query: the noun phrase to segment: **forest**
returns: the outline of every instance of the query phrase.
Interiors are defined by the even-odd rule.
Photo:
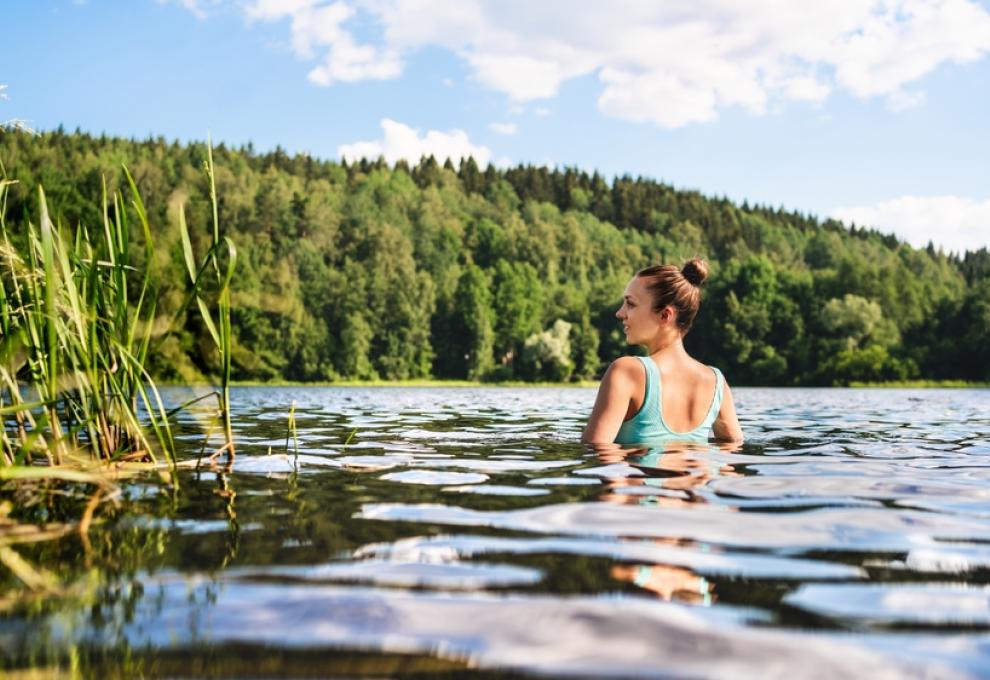
[[[990,254],[987,249],[959,254],[912,247],[889,234],[779,208],[733,202],[640,177],[607,178],[575,168],[478,166],[473,160],[440,163],[428,156],[415,165],[368,159],[352,164],[220,144],[213,149],[221,228],[237,247],[237,263],[231,286],[234,381],[308,381],[441,379],[555,381],[594,379],[616,356],[637,351],[626,345],[614,314],[628,279],[638,268],[700,256],[712,265],[699,317],[685,344],[699,360],[721,367],[733,384],[791,386],[911,380],[990,381]],[[211,238],[211,202],[203,168],[207,144],[114,138],[60,130],[36,134],[0,130],[0,175],[14,181],[3,209],[9,230],[38,221],[40,184],[53,216],[69,239],[82,226],[103,224],[103,195],[127,189],[122,167],[130,170],[146,207],[155,245],[153,262],[143,262],[142,233],[133,228],[133,260],[156,270],[164,283],[153,293],[161,319],[174,317],[188,293],[177,214],[183,204],[194,247],[201,251]],[[157,379],[187,383],[214,380],[220,369],[201,318],[190,309],[177,333],[155,328],[150,360]]]

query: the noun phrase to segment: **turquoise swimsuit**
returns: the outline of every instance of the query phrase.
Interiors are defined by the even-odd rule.
[[[662,389],[660,371],[654,361],[648,357],[636,357],[643,364],[646,371],[646,387],[642,406],[632,418],[623,422],[614,441],[622,445],[633,445],[653,442],[658,440],[707,441],[709,432],[720,410],[723,392],[724,378],[718,368],[710,367],[716,376],[716,385],[712,402],[707,414],[699,426],[687,432],[674,432],[664,421],[662,411]]]

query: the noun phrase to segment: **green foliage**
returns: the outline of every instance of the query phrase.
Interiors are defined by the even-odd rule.
[[[341,364],[345,375],[359,379],[374,379],[378,377],[373,367],[370,356],[373,335],[371,327],[360,312],[353,312],[344,319],[343,329],[341,331],[341,356],[339,360]]]
[[[573,324],[558,318],[550,329],[532,335],[524,342],[521,360],[523,375],[526,379],[558,382],[569,380],[574,368],[571,358],[571,345],[569,336]]]
[[[796,367],[792,365],[798,357],[797,346],[804,342],[804,320],[799,307],[800,293],[800,280],[779,272],[767,256],[750,256],[742,261],[732,261],[718,274],[716,290],[720,293],[706,316],[708,324],[699,326],[699,330],[715,338],[713,350],[716,363],[741,383],[788,384],[794,379]]]
[[[880,305],[875,301],[866,299],[854,294],[846,294],[841,299],[835,298],[828,301],[822,311],[822,323],[825,328],[829,329],[842,349],[853,350],[870,345],[885,348],[894,347],[900,340],[898,330],[892,320],[884,318]]]
[[[917,368],[910,360],[902,361],[890,356],[886,347],[876,344],[872,344],[865,347],[847,346],[830,357],[826,365],[824,373],[830,377],[834,385],[848,385],[854,382],[903,381],[911,377]]]
[[[451,348],[455,374],[464,376],[470,379],[480,379],[493,369],[493,347],[494,337],[491,308],[490,280],[484,271],[476,265],[470,263],[464,270],[459,280],[455,296],[454,310],[450,321],[449,332],[452,338]]]
[[[571,361],[574,366],[573,377],[579,380],[585,380],[592,379],[598,373],[601,362],[599,355],[599,347],[600,343],[598,330],[592,325],[589,315],[583,315],[571,328],[573,338],[571,342]]]
[[[990,380],[990,275],[970,289],[963,301],[955,318],[951,319],[952,327],[958,331],[958,345],[959,353],[955,359],[959,363],[956,372],[976,380]]]
[[[19,183],[8,188],[8,218],[38,222],[38,206],[29,193],[43,181],[52,211],[66,225],[103,223],[99,208],[90,199],[106,176],[110,195],[127,183],[115,168],[126,161],[146,201],[148,225],[158,249],[147,254],[138,241],[126,245],[131,263],[149,262],[162,273],[152,325],[159,330],[174,316],[173,334],[158,343],[147,364],[156,376],[183,381],[220,378],[227,369],[232,380],[410,379],[423,377],[491,379],[590,378],[618,355],[629,351],[614,316],[623,287],[635,270],[651,264],[702,255],[713,265],[701,312],[687,343],[698,358],[721,367],[734,383],[795,385],[906,378],[987,380],[990,376],[990,258],[985,250],[955,258],[933,249],[912,249],[888,235],[765,206],[738,205],[642,178],[606,178],[578,170],[523,166],[501,170],[466,160],[457,166],[427,158],[414,165],[365,160],[346,165],[302,155],[216,147],[214,180],[225,235],[238,244],[237,287],[232,295],[229,363],[218,360],[210,324],[195,305],[185,309],[187,274],[178,206],[183,205],[192,252],[207,253],[214,246],[211,180],[199,170],[210,154],[206,144],[172,145],[159,138],[141,142],[58,132],[33,136],[0,131],[0,160]],[[567,353],[557,356],[547,343],[556,319],[569,323]],[[215,273],[203,295],[217,300]],[[131,283],[130,300],[141,292]]]
[[[506,260],[499,260],[495,267],[493,284],[494,294],[492,304],[493,308],[495,337],[494,344],[495,356],[504,364],[511,363],[519,354],[526,338],[539,329],[544,301],[542,287],[535,267],[525,262],[510,262]]]

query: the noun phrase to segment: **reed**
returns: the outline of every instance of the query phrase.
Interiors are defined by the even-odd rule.
[[[232,352],[231,309],[231,284],[237,260],[237,251],[233,242],[226,235],[221,237],[212,150],[212,146],[208,144],[208,156],[205,168],[209,181],[212,211],[212,243],[198,267],[194,255],[183,206],[179,210],[179,222],[185,266],[192,285],[192,290],[189,300],[195,299],[203,321],[217,350],[221,366],[219,399],[220,417],[224,429],[225,445],[217,453],[225,451],[232,462],[235,451],[230,406],[231,362]],[[188,302],[182,306],[182,312],[188,307]],[[216,321],[212,310],[216,308]]]
[[[17,246],[0,208],[0,411],[5,426],[0,431],[0,465],[9,466],[29,465],[44,456],[51,468],[77,461],[82,451],[99,460],[164,458],[174,466],[174,447],[163,402],[144,366],[155,310],[150,267],[140,272],[130,261],[130,219],[133,214],[144,235],[146,261],[152,261],[153,246],[146,214],[131,177],[127,175],[133,194],[131,213],[119,192],[112,197],[112,216],[104,186],[102,231],[95,235],[82,224],[71,238],[51,220],[43,188],[38,189],[39,223],[27,222]],[[4,202],[11,182],[5,178],[0,185],[0,202]],[[140,291],[132,301],[131,291]]]
[[[294,399],[291,403],[288,418],[285,452],[288,454],[291,442],[294,454],[298,457],[298,436],[297,425],[295,415],[295,410],[296,404]]]
[[[177,464],[168,410],[146,366],[156,315],[157,287],[153,239],[145,208],[133,178],[124,168],[129,201],[122,190],[108,196],[105,183],[102,196],[102,226],[97,231],[81,224],[71,232],[51,219],[43,188],[38,189],[38,219],[14,233],[5,220],[6,195],[13,181],[0,174],[0,448],[0,476],[9,479],[36,475],[38,462],[47,463],[44,473],[58,479],[63,467],[92,471],[94,464],[164,461],[174,474]],[[231,240],[221,237],[211,149],[206,166],[213,210],[213,244],[197,265],[184,215],[180,212],[183,253],[192,288],[168,327],[172,330],[194,301],[217,348],[222,368],[218,404],[227,442],[223,448],[233,455],[233,439],[229,403],[231,342],[230,287],[237,253]],[[143,264],[132,260],[132,252],[143,246]],[[132,244],[132,231],[143,241]]]
[[[102,222],[97,230],[81,224],[71,231],[52,220],[43,188],[38,187],[38,220],[13,229],[6,221],[6,199],[13,184],[0,163],[0,490],[17,501],[0,500],[0,564],[15,575],[29,592],[56,592],[60,578],[21,556],[18,545],[54,539],[77,530],[88,553],[88,530],[98,506],[108,500],[118,503],[117,479],[157,471],[178,489],[178,462],[169,418],[201,398],[167,411],[161,395],[146,367],[156,325],[158,288],[153,237],[145,207],[132,176],[125,167],[127,199],[123,190],[108,195],[105,182],[102,193]],[[179,215],[183,255],[190,278],[190,291],[166,327],[171,332],[195,302],[219,354],[221,370],[216,421],[223,424],[226,442],[213,456],[226,452],[232,464],[234,451],[229,394],[232,346],[230,288],[237,253],[231,240],[221,236],[211,147],[206,165],[212,205],[212,242],[197,264],[183,211]],[[77,522],[57,525],[39,523],[30,509],[50,505],[53,498],[74,507],[64,514],[76,517],[80,498],[87,498]],[[17,602],[18,597],[0,597],[0,602]],[[133,256],[143,247],[143,258]]]

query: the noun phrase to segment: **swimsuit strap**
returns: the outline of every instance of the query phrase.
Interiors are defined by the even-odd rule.
[[[725,383],[723,374],[717,367],[709,366],[716,376],[716,385],[712,403],[703,425],[710,427],[717,417],[721,407]]]

